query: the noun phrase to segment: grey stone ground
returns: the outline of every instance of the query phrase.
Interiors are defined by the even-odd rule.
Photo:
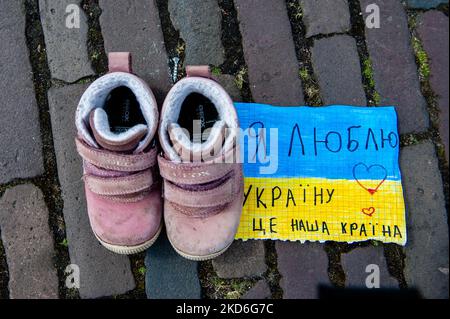
[[[0,296],[52,298],[94,298],[98,297],[165,298],[317,298],[319,284],[338,287],[364,287],[368,263],[380,266],[382,287],[415,288],[426,298],[448,298],[448,1],[407,0],[408,8],[398,0],[319,0],[221,0],[195,1],[161,0],[87,1],[81,9],[81,27],[77,32],[61,26],[66,1],[26,0],[0,0],[0,41],[1,45],[0,102],[0,211]],[[376,105],[396,105],[402,137],[401,164],[407,209],[408,241],[406,247],[378,244],[308,244],[258,241],[236,242],[226,254],[211,262],[188,262],[174,253],[164,236],[147,253],[129,258],[109,253],[97,243],[88,225],[81,178],[81,162],[74,149],[74,111],[83,90],[106,69],[106,53],[110,51],[132,51],[134,71],[150,84],[160,103],[171,86],[171,58],[175,55],[181,58],[179,72],[186,63],[214,64],[215,77],[230,93],[234,100],[290,105],[314,104],[317,96],[324,104],[345,104],[366,105],[368,98]],[[358,26],[367,15],[364,8],[374,2],[382,9],[381,29],[365,29]],[[75,291],[66,289],[64,269],[69,264],[77,264],[81,271],[81,288]],[[66,239],[60,243],[55,240],[62,231]],[[51,145],[43,144],[51,136]],[[58,170],[52,167],[53,157]]]
[[[221,28],[221,16],[219,6],[217,0],[194,0],[187,2],[183,0],[168,0],[168,7],[172,22],[175,28],[180,31],[180,36],[184,41],[186,45],[186,56],[184,61],[186,65],[210,64],[218,66],[224,63],[224,49],[221,40],[222,29]]]
[[[355,40],[351,37],[346,35],[340,35],[329,38],[316,40],[312,52],[312,61],[321,91],[323,101],[326,105],[335,104],[362,106],[367,105],[366,98],[361,77],[361,68],[358,59],[358,54]]]
[[[15,179],[34,177],[44,172],[41,150],[42,147],[40,133],[38,108],[33,90],[32,73],[27,50],[25,35],[25,17],[19,2],[9,1],[1,1],[0,6],[0,43],[2,43],[2,50],[0,50],[1,66],[0,78],[1,82],[0,92],[1,110],[3,115],[0,120],[1,133],[0,144],[0,183],[5,184]]]
[[[399,288],[399,283],[393,278],[392,278],[388,271],[386,261],[384,255],[384,251],[382,247],[367,247],[363,248],[357,248],[348,253],[341,256],[343,269],[346,274],[346,287],[361,287],[366,285],[367,276],[373,271],[371,268],[367,269],[368,265],[376,265],[378,268],[380,276],[380,288]]]
[[[399,1],[387,0],[361,0],[361,6],[364,7],[374,3],[384,10],[387,14],[381,16],[381,28],[368,29],[366,32],[366,40],[368,49],[373,66],[375,87],[381,98],[380,105],[396,105],[399,116],[399,127],[400,133],[422,132],[427,130],[429,126],[429,117],[426,102],[421,92],[417,68],[414,59],[414,55],[411,44],[406,13],[402,5]]]
[[[408,208],[408,225],[409,243],[406,247],[405,274],[407,283],[413,287],[420,287],[424,298],[448,298],[449,285],[448,274],[449,257],[447,253],[449,249],[448,226],[448,217],[446,213],[444,195],[442,191],[442,180],[437,165],[437,159],[434,146],[431,142],[426,142],[404,148],[401,155],[401,165],[403,172],[403,179],[405,186],[406,203]]]
[[[54,255],[53,250],[54,242],[48,224],[49,215],[44,200],[42,192],[34,186],[29,184],[23,184],[7,190],[0,201],[0,225],[2,232],[2,241],[6,243],[5,249],[8,262],[10,279],[9,286],[9,293],[11,298],[24,299],[30,298],[49,299],[58,298],[58,278],[53,262]]]
[[[407,0],[408,5],[413,8],[428,9],[437,7],[439,5],[447,3],[448,5],[448,1],[442,0]]]
[[[300,246],[296,243],[290,242],[277,242],[276,245],[278,257],[278,268],[282,277],[280,284],[283,290],[283,298],[290,299],[308,299],[319,298],[319,285],[330,285],[330,280],[328,274],[328,260],[327,255],[320,244],[314,243],[304,244]]]
[[[220,278],[236,278],[260,276],[266,272],[267,268],[265,261],[265,249],[262,241],[249,241],[245,242],[241,241],[235,241],[228,251],[223,254],[212,261],[215,270]],[[247,256],[244,258],[241,256]]]
[[[80,6],[81,0],[77,1],[69,0],[58,1],[46,0],[40,0],[39,3],[41,20],[45,37],[45,43],[48,55],[48,62],[52,77],[69,83],[74,82],[84,77],[94,75],[86,48],[88,32],[87,28],[87,18],[84,12],[80,10],[80,28],[61,28],[66,22],[67,17],[66,10],[68,5],[73,4]]]
[[[303,105],[302,83],[298,76],[298,62],[295,56],[295,50],[291,31],[284,2],[283,0],[236,0],[235,4],[240,24],[240,29],[243,39],[243,46],[252,95],[255,102],[286,105]]]
[[[156,244],[149,249],[145,261],[147,269],[146,282],[146,292],[149,299],[168,299],[172,298],[179,299],[197,299],[201,297],[201,289],[199,280],[197,274],[197,262],[187,260],[181,257],[173,250],[164,233],[158,240]]]
[[[243,299],[270,299],[271,295],[270,287],[269,286],[266,281],[262,280],[259,280],[254,286],[254,287],[249,290],[242,298]]]
[[[438,11],[429,11],[421,14],[418,23],[417,31],[422,41],[423,46],[429,57],[431,73],[430,80],[430,84],[434,92],[437,96],[437,103],[440,114],[438,123],[441,136],[445,149],[447,163],[449,159],[449,106],[449,81],[448,77],[449,63],[449,24],[448,17]]]
[[[311,37],[317,35],[323,35],[337,33],[343,33],[349,31],[350,27],[350,19],[349,6],[347,0],[300,0],[304,15],[304,22],[307,30],[306,37]]]

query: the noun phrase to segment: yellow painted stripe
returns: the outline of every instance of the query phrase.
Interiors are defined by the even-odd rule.
[[[402,185],[400,181],[387,181],[383,182],[376,193],[372,195],[355,181],[351,180],[339,180],[316,178],[245,178],[245,191],[247,198],[244,207],[240,225],[236,239],[275,239],[297,241],[327,241],[354,242],[372,239],[404,245],[407,238],[406,233],[405,210]],[[365,180],[360,183],[368,189],[375,189],[382,182]]]

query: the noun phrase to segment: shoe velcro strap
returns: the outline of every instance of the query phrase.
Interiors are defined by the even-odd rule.
[[[190,66],[186,66],[185,71],[186,69],[186,75],[189,77],[202,77],[211,79],[212,77],[212,73],[210,67],[207,65],[188,65]]]
[[[93,193],[104,196],[118,196],[131,195],[147,191],[153,186],[153,175],[151,170],[148,169],[139,173],[131,175],[119,177],[103,177],[86,174],[84,178],[86,185]]]
[[[158,158],[158,162],[161,176],[165,179],[177,184],[194,185],[207,183],[221,179],[231,172],[236,169],[239,164],[233,163],[230,164],[226,163],[177,163],[170,161],[159,155]]]
[[[164,198],[168,201],[182,207],[211,208],[225,205],[231,203],[236,198],[236,194],[241,190],[241,178],[240,178],[234,174],[223,183],[214,188],[206,190],[192,190],[184,189],[166,180],[164,182]]]
[[[110,52],[108,55],[108,66],[109,72],[121,72],[132,73],[132,60],[131,53],[127,52]]]
[[[125,172],[136,172],[145,170],[153,167],[156,163],[157,149],[156,147],[152,148],[149,152],[140,154],[119,154],[104,150],[97,149],[89,146],[78,138],[75,138],[77,150],[81,157],[88,162],[96,166],[104,169]]]

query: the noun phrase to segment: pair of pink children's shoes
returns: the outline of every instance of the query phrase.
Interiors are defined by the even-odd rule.
[[[76,114],[77,137],[76,142],[77,150],[83,159],[85,188],[89,219],[95,236],[107,249],[120,254],[131,254],[143,251],[154,243],[161,232],[164,219],[168,238],[175,250],[183,257],[194,260],[205,260],[213,258],[224,252],[233,242],[239,223],[242,210],[243,189],[242,166],[237,162],[238,144],[237,137],[238,119],[231,99],[222,87],[212,79],[208,67],[187,67],[187,78],[181,80],[171,89],[166,98],[160,115],[153,93],[144,81],[131,73],[131,59],[129,53],[109,53],[109,73],[92,83],[80,99]],[[159,144],[156,136],[158,132]]]

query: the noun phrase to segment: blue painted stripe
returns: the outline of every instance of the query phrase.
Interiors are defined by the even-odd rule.
[[[399,145],[400,141],[397,128],[397,116],[394,107],[356,107],[346,106],[312,107],[284,107],[250,103],[235,103],[241,127],[245,130],[251,127],[255,130],[248,136],[242,138],[241,143],[244,147],[244,176],[249,177],[318,177],[334,179],[355,179],[355,173],[358,179],[375,179],[402,180],[398,163]],[[262,160],[265,151],[267,161],[271,155],[271,138],[276,137],[269,129],[278,128],[278,160],[277,170],[272,174],[266,175],[261,173],[260,168],[270,166],[261,162],[251,163],[251,159],[255,156],[255,148],[248,145],[258,146]],[[266,130],[266,146],[262,143],[256,143],[259,138],[256,132],[263,126]]]

